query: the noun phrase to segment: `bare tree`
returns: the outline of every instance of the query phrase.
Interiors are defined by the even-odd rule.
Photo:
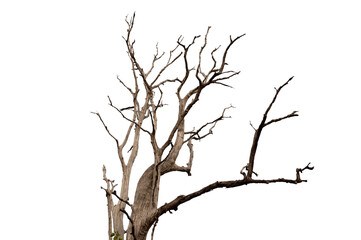
[[[127,33],[124,39],[132,69],[133,87],[118,77],[119,82],[129,93],[133,100],[132,105],[121,108],[114,105],[110,97],[108,95],[109,105],[117,111],[128,124],[126,132],[122,139],[118,139],[109,129],[99,113],[95,113],[100,120],[109,136],[114,139],[122,170],[122,178],[119,195],[115,190],[116,184],[107,178],[105,165],[103,169],[103,178],[107,185],[105,189],[108,205],[108,235],[110,240],[116,232],[120,238],[131,240],[145,240],[150,229],[153,225],[151,237],[153,238],[154,230],[159,218],[165,213],[177,210],[178,206],[212,190],[218,188],[231,188],[255,183],[264,184],[281,182],[295,184],[307,181],[301,179],[300,174],[305,170],[313,170],[309,163],[305,168],[297,168],[295,179],[278,178],[274,179],[263,179],[253,178],[258,176],[254,171],[255,157],[259,140],[263,129],[272,124],[290,118],[298,116],[297,110],[287,115],[279,118],[269,120],[268,115],[280,92],[294,78],[292,77],[276,90],[274,97],[264,113],[261,121],[257,129],[251,125],[255,131],[248,164],[240,170],[241,179],[228,181],[218,181],[187,195],[180,195],[170,202],[160,206],[158,204],[160,180],[163,175],[173,172],[186,172],[190,177],[194,153],[192,141],[198,141],[210,135],[218,122],[228,117],[225,112],[233,106],[225,107],[218,118],[202,123],[199,128],[191,130],[185,130],[187,116],[199,100],[204,90],[212,85],[232,87],[225,82],[240,72],[227,69],[227,55],[232,46],[245,34],[230,39],[228,44],[217,58],[216,54],[220,52],[220,46],[210,52],[209,59],[212,65],[206,72],[203,67],[204,50],[207,46],[207,40],[210,26],[207,30],[200,48],[197,52],[197,63],[195,67],[191,67],[189,61],[189,53],[201,36],[195,36],[191,42],[187,44],[183,42],[183,38],[179,37],[174,48],[168,54],[160,54],[157,47],[149,69],[142,68],[135,51],[135,41],[131,38],[135,15],[125,19],[128,26]],[[158,110],[163,107],[163,88],[171,84],[176,85],[177,89],[175,94],[178,101],[178,111],[176,119],[166,137],[162,143],[157,135],[158,127]],[[149,142],[153,150],[153,162],[144,172],[138,180],[133,203],[129,202],[129,191],[130,177],[134,163],[138,155],[140,137],[145,135],[149,136]],[[162,74],[176,63],[182,64],[184,69],[183,76],[172,79],[164,78]],[[181,149],[186,145],[189,151],[189,159],[186,166],[179,166],[177,162]],[[163,65],[155,73],[156,65],[163,59]],[[186,89],[185,85],[193,80],[194,86]],[[141,103],[139,95],[142,91],[146,99]],[[129,158],[125,158],[126,152],[129,152]],[[131,146],[129,151],[124,147]],[[117,203],[113,203],[114,198]],[[127,228],[124,223],[128,223]]]

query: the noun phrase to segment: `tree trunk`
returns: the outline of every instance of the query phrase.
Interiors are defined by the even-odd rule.
[[[148,232],[151,227],[156,220],[155,213],[157,209],[157,204],[159,192],[159,189],[153,185],[154,171],[154,163],[145,171],[139,180],[136,190],[132,213],[131,218],[133,222],[129,224],[127,232],[127,240],[134,240],[134,234],[137,240],[145,240]]]

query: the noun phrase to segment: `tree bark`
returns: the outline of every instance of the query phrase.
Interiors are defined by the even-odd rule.
[[[135,240],[134,237],[135,235],[136,240],[145,240],[148,232],[152,225],[156,221],[155,215],[157,208],[157,204],[159,192],[159,188],[154,188],[153,184],[154,172],[154,163],[145,171],[139,180],[137,186],[134,200],[133,209],[131,216],[133,223],[130,223],[127,230],[127,240]]]

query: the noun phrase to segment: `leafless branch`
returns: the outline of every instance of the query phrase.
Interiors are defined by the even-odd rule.
[[[157,209],[156,217],[159,217],[165,213],[172,210],[177,211],[179,206],[180,205],[202,195],[211,191],[218,188],[232,188],[250,184],[266,184],[283,182],[284,183],[297,184],[302,182],[306,182],[306,180],[301,180],[298,178],[294,179],[290,179],[280,178],[267,180],[257,179],[253,179],[246,177],[244,179],[240,180],[222,181],[218,181],[211,184],[197,191],[187,195],[181,195],[176,198],[169,203],[166,203]],[[302,169],[298,169],[297,172],[301,172],[307,169],[312,171],[313,167],[306,166],[306,167]]]
[[[129,21],[127,17],[126,20],[126,22],[128,26],[127,35],[126,39],[124,36],[123,39],[125,40],[127,47],[129,56],[133,67],[134,76],[136,79],[136,75],[134,71],[137,70],[142,78],[143,79],[143,83],[147,91],[151,91],[151,89],[147,81],[147,75],[144,71],[143,69],[138,62],[135,56],[135,52],[134,47],[135,41],[134,39],[132,43],[130,39],[131,32],[133,28],[134,24],[135,14],[133,16]]]
[[[191,139],[198,140],[200,140],[208,136],[209,135],[213,134],[213,130],[218,122],[226,118],[232,118],[229,116],[225,116],[226,109],[227,110],[231,108],[235,108],[231,105],[228,107],[224,108],[222,113],[221,116],[210,122],[208,122],[202,125],[201,127],[194,131],[188,132],[185,133],[191,135],[183,142],[187,142]],[[200,133],[204,128],[208,126],[209,125],[213,125],[211,126],[213,127],[209,128],[208,133],[205,134],[201,136]]]
[[[258,131],[257,130],[253,125],[251,121],[250,122],[249,121],[250,125],[254,130],[254,131]]]
[[[151,236],[151,240],[153,240],[155,229],[158,223],[159,219],[158,217],[153,225]]]
[[[234,72],[236,71],[227,71],[229,72],[225,72],[222,74],[231,73],[230,75],[223,77],[212,80],[212,83],[219,83],[220,81],[227,80],[233,77],[234,76],[239,74],[240,72],[241,71]]]
[[[226,57],[230,48],[237,40],[246,35],[247,34],[243,34],[237,37],[236,37],[233,41],[231,35],[230,38],[230,42],[225,51],[224,52],[221,65],[218,71],[220,73],[222,73],[226,64]]]
[[[257,151],[258,144],[263,128],[271,124],[272,123],[280,121],[289,118],[293,117],[298,116],[297,111],[295,111],[288,115],[280,118],[274,119],[268,122],[267,121],[268,114],[276,100],[279,94],[283,87],[287,85],[293,78],[292,76],[291,78],[278,88],[278,90],[276,87],[276,92],[271,102],[265,112],[263,116],[263,118],[260,124],[256,130],[252,125],[251,125],[255,130],[253,141],[250,153],[249,161],[248,166],[248,171],[247,176],[248,178],[252,178],[253,171],[254,167],[255,156]]]
[[[183,48],[184,52],[183,54],[185,67],[185,75],[181,81],[181,83],[178,88],[177,90],[177,94],[180,99],[180,97],[179,95],[182,88],[187,80],[189,76],[189,74],[191,70],[188,66],[188,62],[187,55],[190,48],[195,42],[196,39],[200,37],[200,35],[198,35],[194,37],[192,43],[191,43],[187,46],[181,43],[183,39],[182,36],[179,37],[177,43]]]
[[[133,95],[134,97],[134,93],[131,88],[128,87],[119,77],[118,75],[117,77],[118,81]]]
[[[240,172],[244,177],[245,178],[247,178],[247,176],[245,172],[244,171],[244,170],[248,171],[248,164],[247,164],[243,167],[242,168]],[[255,174],[257,176],[259,175],[255,172],[252,173]]]
[[[173,79],[167,79],[163,81],[158,84],[154,85],[153,88],[157,88],[160,87],[160,86],[165,84],[169,82],[169,83],[173,82],[177,82],[181,83],[181,81],[177,78]]]
[[[151,84],[151,85],[154,88],[156,88],[161,85],[167,82],[172,82],[170,81],[164,81],[154,86],[155,83],[159,78],[163,72],[179,58],[183,53],[183,52],[180,53],[173,59],[172,60],[173,54],[179,46],[178,44],[174,49],[170,51],[168,60],[164,67],[160,70],[158,74]]]
[[[125,200],[119,197],[114,189],[111,193],[113,195],[120,201],[125,203],[127,205],[133,210],[133,205],[131,203],[130,204],[128,200]]]
[[[202,66],[201,68],[202,62],[202,55],[203,51],[205,48],[207,44],[207,40],[209,32],[209,31],[211,27],[209,26],[207,29],[207,31],[204,38],[204,43],[199,52],[199,56],[198,65],[196,72],[196,76],[199,81],[201,81],[198,75],[199,73],[204,77],[202,78],[206,79],[206,74],[202,72]]]
[[[114,106],[109,96],[108,95],[109,105],[115,109],[120,113],[122,117],[131,123],[135,124],[138,127],[143,131],[149,134],[150,136],[151,134],[148,130],[144,129],[141,125],[134,120],[130,119],[123,114],[122,110]]]
[[[147,78],[148,76],[152,71],[154,68],[156,60],[157,61],[163,57],[165,53],[164,51],[161,55],[159,55],[158,42],[156,45],[156,54],[154,56],[151,67],[147,73],[145,75]]]
[[[278,88],[275,88],[276,92],[276,93],[273,99],[267,109],[264,115],[267,117],[267,115],[271,109],[278,96],[278,95],[284,86],[285,87],[294,77],[293,75],[292,77],[277,89]]]
[[[235,42],[244,35],[241,35],[235,39],[231,39],[231,40],[225,51],[223,55],[222,64],[221,68],[217,70],[213,69],[211,71],[208,75],[213,71],[213,75],[212,75],[207,82],[207,77],[202,80],[198,76],[198,86],[190,90],[183,98],[180,96],[180,92],[182,89],[189,76],[190,70],[188,66],[188,61],[187,56],[189,48],[193,45],[195,41],[199,36],[194,36],[192,43],[187,46],[181,43],[182,41],[182,37],[179,37],[177,43],[183,48],[184,52],[183,57],[184,57],[185,71],[185,75],[181,81],[181,83],[178,87],[177,92],[178,100],[179,98],[180,109],[184,109],[179,115],[177,121],[172,129],[166,142],[161,146],[161,153],[168,147],[172,140],[180,125],[183,121],[188,113],[196,103],[199,99],[201,93],[203,89],[213,83],[218,84],[225,86],[230,87],[230,86],[224,83],[220,83],[219,81],[225,80],[230,78],[239,73],[240,72],[229,72],[231,71],[223,72],[226,59],[227,52],[234,43]],[[213,50],[211,55],[213,60],[215,61],[214,66],[216,66],[216,61],[213,54],[218,48]],[[230,75],[216,79],[223,73],[231,73]],[[207,39],[205,36],[205,41],[203,45],[203,48],[207,45]],[[194,95],[193,99],[188,103],[188,100]],[[201,59],[202,48],[199,55]],[[207,32],[208,35],[209,28]]]
[[[187,176],[191,176],[191,172],[193,161],[194,156],[193,145],[191,142],[191,140],[189,140],[187,144],[187,145],[189,149],[190,154],[189,156],[189,160],[186,166],[179,166],[176,164],[175,163],[171,169],[171,171],[174,171],[185,172],[189,175]]]
[[[211,56],[211,57],[213,61],[213,65],[210,71],[207,76],[207,79],[210,73],[211,75],[211,73],[216,71],[217,62],[214,56],[215,52],[222,46],[220,44],[218,47],[213,50],[212,49]]]
[[[123,212],[125,214],[129,221],[131,225],[132,231],[131,233],[134,239],[135,240],[136,240],[135,232],[134,223],[134,222],[130,215],[124,210],[120,208],[119,211]]]
[[[297,113],[297,111],[293,111],[293,112],[285,116],[280,118],[274,119],[271,120],[266,123],[265,124],[264,126],[270,125],[270,124],[281,121],[288,118],[299,116]]]
[[[307,182],[307,180],[301,180],[300,176],[300,172],[301,173],[305,170],[312,170],[315,168],[313,167],[308,166],[312,163],[307,163],[309,164],[305,167],[301,169],[299,168],[296,169],[296,181],[299,182]]]
[[[111,195],[112,195],[116,196],[119,200],[125,203],[131,207],[133,210],[133,206],[126,200],[122,199],[118,196],[117,195],[115,190],[114,190],[117,185],[116,183],[114,186],[114,180],[109,180],[106,176],[106,168],[103,164],[103,178],[105,182],[106,180],[107,185],[106,189],[102,187],[101,188],[106,191],[106,195],[108,200],[108,231],[109,239],[111,239],[112,229],[112,225],[111,214],[113,207],[113,201]],[[132,234],[135,240],[135,236],[134,223],[128,212],[121,208],[119,208],[119,211],[123,212],[125,214],[132,225]]]
[[[105,124],[101,116],[98,112],[90,112],[98,116],[104,127],[108,134],[115,140],[117,147],[118,149],[119,145],[118,139],[111,134],[108,128]]]
[[[106,176],[106,168],[103,164],[103,179],[106,183],[107,187],[106,189],[102,187],[100,188],[104,190],[105,190],[107,199],[108,217],[108,236],[109,240],[111,240],[112,228],[112,213],[114,205],[113,202],[111,195],[111,194],[114,190],[114,189],[117,185],[116,183],[114,186],[114,179],[113,181],[109,180]]]

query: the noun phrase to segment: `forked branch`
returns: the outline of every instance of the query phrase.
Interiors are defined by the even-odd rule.
[[[184,133],[191,135],[183,142],[187,142],[191,139],[198,140],[200,140],[208,136],[209,135],[213,134],[213,130],[218,122],[226,118],[232,118],[229,116],[225,116],[225,113],[227,109],[234,108],[231,104],[231,106],[224,108],[222,113],[221,116],[210,122],[203,124],[199,129]],[[211,126],[208,130],[208,131],[209,132],[202,135],[199,133],[210,124]]]
[[[262,131],[265,127],[273,123],[281,121],[289,118],[298,116],[297,111],[293,111],[292,113],[280,118],[273,119],[267,122],[268,114],[269,113],[279,94],[283,87],[285,87],[293,78],[292,76],[291,78],[278,88],[275,88],[276,92],[271,102],[267,108],[263,116],[263,118],[257,129],[253,127],[252,123],[251,125],[252,127],[255,131],[252,145],[249,158],[249,161],[247,165],[247,178],[252,178],[252,176],[254,172],[254,164],[256,152],[257,152],[258,144]]]

